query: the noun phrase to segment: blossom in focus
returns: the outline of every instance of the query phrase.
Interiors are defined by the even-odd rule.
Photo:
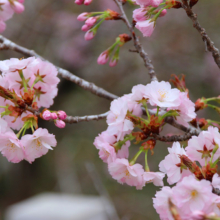
[[[140,21],[144,21],[150,18],[150,16],[147,16],[148,9],[145,7],[140,7],[142,8],[135,9],[133,12],[133,18],[136,22]]]
[[[154,185],[157,186],[164,186],[163,179],[165,176],[165,174],[160,172],[146,172],[143,174],[143,178],[144,182],[148,183],[153,182]]]
[[[160,82],[154,81],[149,84],[147,84],[145,92],[146,98],[149,98],[149,103],[153,106],[157,106],[167,108],[172,107],[176,107],[180,105],[180,101],[179,96],[180,91],[177,89],[172,89],[170,83],[162,81]]]
[[[160,192],[159,190],[155,195],[155,198],[153,198],[153,205],[156,210],[156,212],[160,215],[160,219],[163,220],[173,220],[173,218],[170,212],[168,202],[169,198],[172,198],[173,194],[172,189],[169,187],[166,186],[162,188]]]
[[[198,161],[203,167],[205,164],[205,160],[207,159],[211,159],[212,152],[215,147],[215,143],[217,143],[219,147],[220,145],[219,133],[216,129],[210,128],[208,128],[208,131],[203,131],[199,134],[198,138],[197,136],[193,136],[188,142],[188,146],[185,149],[188,156],[191,160],[196,161]],[[213,159],[213,163],[220,155],[220,150],[218,149],[214,155]],[[213,141],[214,139],[214,143]]]
[[[145,20],[147,21],[138,21],[135,26],[136,28],[142,32],[143,36],[148,37],[150,37],[152,34],[154,30],[155,26],[155,22],[150,22],[150,20]]]
[[[180,207],[183,212],[187,212],[191,211],[191,212],[203,210],[204,206],[209,206],[211,200],[216,197],[216,195],[212,193],[212,187],[210,182],[206,180],[202,180],[200,181],[196,180],[194,176],[190,176],[186,177],[174,187],[173,188],[173,196],[175,199],[177,206]]]
[[[131,186],[136,186],[137,189],[141,189],[143,186],[143,177],[144,171],[142,165],[138,164],[130,165],[128,160],[126,159],[117,159],[113,162],[108,164],[109,173],[111,174],[112,178],[116,180],[120,183],[122,184],[125,183]]]
[[[30,163],[32,163],[35,159],[40,157],[48,152],[48,150],[52,150],[52,147],[55,147],[57,143],[54,135],[49,133],[47,129],[38,128],[32,135],[27,134],[22,137],[21,142],[24,147],[25,153],[25,159]]]
[[[186,170],[181,168],[181,164],[180,166],[176,166],[181,163],[181,161],[179,157],[179,155],[187,155],[183,147],[182,149],[179,142],[174,142],[172,146],[172,148],[168,148],[169,153],[165,158],[164,160],[160,162],[159,167],[160,171],[166,173],[168,177],[167,182],[171,185],[178,182],[179,181],[184,177],[191,174],[190,171]]]
[[[8,131],[4,133],[2,133],[0,135],[0,150],[3,156],[7,158],[9,162],[16,163],[17,163],[24,159],[24,155],[25,156],[23,147],[20,141],[17,137],[13,131]]]

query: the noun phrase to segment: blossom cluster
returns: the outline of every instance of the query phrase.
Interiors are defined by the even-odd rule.
[[[155,208],[162,220],[174,220],[169,208],[169,201],[176,205],[177,210],[182,219],[199,219],[198,216],[204,216],[213,216],[220,215],[220,210],[217,208],[220,203],[220,197],[213,193],[213,189],[220,190],[220,178],[217,173],[217,166],[220,156],[220,135],[218,128],[209,126],[207,130],[203,131],[197,136],[192,136],[185,148],[181,147],[180,142],[174,142],[172,147],[168,148],[169,154],[159,163],[159,172],[154,172],[150,170],[148,163],[148,150],[152,153],[156,143],[154,138],[154,134],[159,135],[165,124],[165,118],[172,115],[179,124],[187,127],[196,118],[195,105],[188,97],[188,91],[181,91],[177,89],[173,89],[168,82],[160,82],[154,81],[146,85],[138,85],[133,87],[132,92],[117,99],[112,102],[107,119],[108,128],[95,138],[94,144],[99,151],[99,157],[107,164],[110,175],[121,184],[125,184],[141,189],[148,183],[152,183],[156,186],[162,186],[161,191],[157,192],[153,200]],[[129,154],[129,149],[134,139],[136,144],[141,142],[141,146],[136,154],[131,157]],[[138,158],[143,152],[145,155],[145,166],[137,162]],[[167,181],[170,185],[177,184],[172,188],[164,186],[163,178],[167,175]]]
[[[53,100],[57,94],[57,86],[60,80],[57,76],[58,73],[56,68],[50,63],[37,58],[31,57],[26,59],[22,59],[12,58],[9,60],[0,61],[0,70],[2,73],[0,77],[0,111],[1,115],[0,122],[0,150],[3,156],[5,156],[10,162],[17,163],[24,159],[31,163],[37,158],[47,153],[49,149],[56,146],[56,140],[54,135],[50,134],[46,129],[38,128],[38,116],[45,120],[52,119],[59,128],[66,126],[63,121],[67,117],[65,111],[50,111],[46,109],[41,113],[39,111],[40,107],[48,108],[53,104]],[[33,134],[25,134],[28,129],[31,129]],[[12,130],[18,130],[17,134]]]
[[[193,102],[188,98],[188,94],[177,89],[172,89],[170,84],[164,81],[160,82],[154,81],[147,85],[140,85],[134,86],[131,93],[123,96],[115,100],[111,103],[110,111],[107,117],[107,122],[108,126],[107,130],[101,133],[95,140],[94,144],[99,151],[99,155],[102,160],[108,164],[108,168],[111,175],[115,179],[120,183],[125,183],[131,186],[136,186],[137,189],[141,189],[147,182],[152,182],[157,186],[163,186],[164,173],[160,172],[150,172],[147,162],[147,154],[149,149],[152,150],[155,145],[154,141],[149,140],[141,144],[142,146],[135,156],[129,161],[128,161],[130,141],[136,139],[137,142],[143,141],[149,137],[153,133],[158,134],[164,124],[164,118],[168,116],[174,116],[178,122],[184,125],[196,117],[195,106]],[[145,170],[141,164],[135,163],[141,153],[145,153]],[[147,115],[144,119],[143,113],[143,109],[145,109]],[[134,128],[139,128],[141,132],[134,132]]]
[[[24,10],[24,4],[23,6],[24,0],[0,0],[0,33],[2,33],[6,28],[6,26],[5,21],[9,20],[13,15],[15,13],[22,13]]]

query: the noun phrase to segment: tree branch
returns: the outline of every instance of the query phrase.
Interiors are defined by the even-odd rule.
[[[117,98],[117,96],[97,86],[93,83],[87,81],[73,74],[68,71],[57,66],[56,66],[58,73],[61,77],[70,81],[78,85],[84,89],[89,91],[97,96],[105,98],[109,100],[113,100],[113,99]],[[33,56],[40,58],[44,60],[46,60],[34,51],[32,50],[30,50],[19,45],[0,35],[0,41],[1,45],[0,46],[0,50],[12,50],[22,54],[28,57]]]
[[[117,5],[118,6],[121,13],[122,19],[124,21],[128,28],[131,33],[134,43],[136,50],[140,55],[142,58],[146,67],[148,68],[151,81],[155,81],[159,80],[157,79],[153,64],[148,55],[145,51],[139,39],[136,35],[131,24],[130,23],[123,8],[122,2],[119,1],[121,0],[114,0],[114,1]]]
[[[191,19],[193,23],[193,27],[199,32],[202,37],[203,42],[204,40],[206,50],[207,50],[212,53],[212,55],[215,61],[219,68],[220,68],[220,56],[218,48],[215,47],[214,42],[212,42],[210,38],[207,34],[205,29],[201,27],[200,23],[198,22],[197,15],[194,13],[189,5],[187,0],[182,0],[183,3],[182,6],[186,12],[186,13],[190,19]]]

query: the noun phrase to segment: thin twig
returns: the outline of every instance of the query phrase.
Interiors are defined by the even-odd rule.
[[[58,73],[61,77],[70,81],[78,85],[84,89],[89,91],[97,96],[105,98],[109,100],[113,100],[113,99],[117,98],[117,96],[107,91],[102,88],[97,86],[93,83],[87,81],[73,74],[67,70],[64,69],[57,66],[56,66]],[[34,51],[21,46],[0,35],[0,41],[1,45],[0,46],[0,50],[12,50],[22,54],[28,57],[33,56],[40,58],[44,60],[46,60]]]
[[[123,5],[119,0],[114,0],[114,1],[117,5],[118,6],[120,11],[121,11],[122,20],[124,21],[128,28],[131,33],[134,43],[134,45],[136,49],[142,58],[146,67],[148,68],[149,74],[152,82],[153,81],[157,81],[157,79],[153,64],[148,55],[141,44],[139,39],[136,35],[134,31],[132,26],[129,21],[124,10]]]
[[[219,49],[215,47],[214,43],[207,34],[205,29],[201,27],[200,23],[198,22],[197,15],[194,13],[189,5],[187,0],[182,0],[183,4],[182,6],[186,12],[186,13],[190,19],[191,19],[193,23],[193,27],[199,32],[202,37],[203,42],[204,40],[205,45],[205,49],[212,53],[212,55],[215,61],[219,68],[220,68],[220,56]]]

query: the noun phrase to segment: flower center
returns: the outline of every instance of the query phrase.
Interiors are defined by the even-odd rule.
[[[159,99],[159,101],[162,101],[162,103],[167,96],[167,91],[163,90],[159,90],[158,92],[160,96]]]
[[[125,174],[128,178],[130,175],[130,174],[128,170],[126,170]]]
[[[191,195],[194,199],[198,194],[199,193],[195,190],[194,189],[191,193]]]

